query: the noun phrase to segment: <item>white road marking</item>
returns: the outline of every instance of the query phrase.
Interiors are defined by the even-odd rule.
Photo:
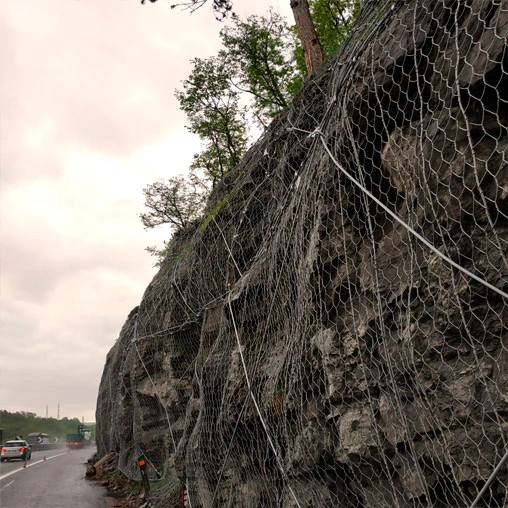
[[[22,467],[18,469],[5,474],[0,476],[0,481],[16,473],[18,473],[22,471],[27,468],[34,466],[41,463],[55,458],[63,455],[67,455],[69,453],[67,452],[63,453],[62,453],[49,457],[45,459],[46,460],[42,459],[36,462],[32,462],[32,463],[26,465],[26,467]]]
[[[4,488],[4,489],[6,488],[15,482],[15,480],[12,480],[12,481],[5,485]]]

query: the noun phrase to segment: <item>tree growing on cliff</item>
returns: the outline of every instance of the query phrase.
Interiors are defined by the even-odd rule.
[[[293,94],[291,88],[296,70],[291,52],[294,37],[284,19],[270,12],[269,16],[251,16],[244,22],[235,16],[231,27],[226,27],[220,32],[224,47],[217,56],[206,59],[194,58],[191,74],[182,84],[182,89],[174,92],[188,119],[187,129],[201,139],[203,147],[202,151],[194,155],[188,178],[180,177],[154,183],[144,188],[145,204],[149,211],[140,215],[144,228],[152,228],[168,223],[174,232],[184,228],[193,220],[198,217],[209,189],[214,187],[225,174],[237,165],[247,148],[248,136],[247,112],[264,126],[273,117],[288,106]],[[147,247],[148,252],[160,259],[165,255],[167,248]],[[245,97],[251,97],[250,103]],[[243,105],[239,102],[243,96]]]
[[[226,27],[219,33],[224,46],[217,56],[206,59],[193,59],[193,71],[183,83],[183,89],[175,92],[181,108],[187,115],[189,131],[199,136],[204,146],[203,150],[194,156],[190,169],[194,177],[204,175],[206,184],[212,187],[230,170],[237,165],[247,146],[247,112],[264,126],[277,114],[287,108],[293,94],[291,87],[295,81],[296,67],[291,52],[294,37],[284,19],[270,11],[269,16],[251,16],[245,22],[235,16],[232,26]],[[250,96],[250,102],[246,100],[240,105],[240,98]]]
[[[244,22],[238,17],[233,18],[232,25],[224,28],[220,32],[223,48],[219,53],[219,58],[229,67],[230,82],[232,86],[241,92],[247,93],[251,100],[249,110],[262,125],[266,125],[269,120],[288,107],[295,92],[292,86],[298,73],[291,49],[294,43],[294,37],[285,19],[279,15],[270,10],[266,16],[249,16]]]
[[[176,90],[175,95],[180,104],[180,108],[187,114],[189,131],[199,136],[204,145],[204,150],[194,157],[191,169],[196,174],[203,173],[212,187],[232,168],[238,163],[246,148],[247,140],[245,114],[245,107],[240,105],[240,91],[231,86],[229,73],[230,67],[225,59],[220,57],[213,57],[205,60],[197,58],[192,61],[194,67],[188,79],[183,82],[183,90]]]
[[[336,51],[344,42],[361,10],[361,0],[309,0],[309,7],[312,20],[321,45],[324,61]],[[294,56],[298,69],[300,73],[305,73],[307,68],[303,49],[302,45],[297,45],[294,52]]]
[[[361,0],[310,0],[310,5],[312,18],[321,42],[325,59],[335,52],[339,46],[343,43],[346,37],[350,32],[354,22],[360,13],[361,9]]]
[[[145,205],[149,212],[139,214],[145,229],[150,229],[164,224],[168,224],[175,229],[180,229],[185,228],[201,214],[204,199],[203,194],[198,185],[181,176],[171,178],[167,181],[158,181],[148,185],[143,191],[145,199]]]
[[[204,149],[194,156],[190,169],[190,178],[194,182],[186,184],[181,178],[153,184],[145,189],[145,205],[151,211],[141,215],[144,226],[150,228],[169,223],[175,231],[185,226],[187,216],[197,219],[204,199],[203,188],[213,188],[224,175],[238,164],[247,147],[248,139],[248,119],[254,118],[264,127],[275,116],[288,107],[308,71],[306,54],[302,46],[296,44],[296,30],[289,27],[284,18],[270,11],[268,16],[250,16],[243,22],[238,16],[232,15],[232,25],[224,27],[220,33],[223,45],[217,56],[206,59],[193,59],[193,71],[183,83],[183,89],[174,92],[181,109],[187,114],[189,131],[199,136]],[[360,0],[310,0],[307,4],[310,14],[314,19],[327,56],[336,50],[350,28],[353,19],[360,11]],[[232,3],[213,1],[214,11],[226,15],[231,11]],[[204,4],[206,0],[194,1],[184,3],[192,12]],[[146,250],[159,257],[166,251],[151,247]],[[292,2],[293,9],[302,9],[301,3]],[[196,182],[200,183],[200,195],[196,195]],[[170,207],[163,203],[173,203]]]
[[[323,53],[322,46],[320,41],[313,21],[311,16],[309,2],[306,0],[291,0],[290,5],[292,9],[295,21],[297,33],[301,43],[301,47],[304,58],[306,69],[309,76],[320,67],[323,61]]]

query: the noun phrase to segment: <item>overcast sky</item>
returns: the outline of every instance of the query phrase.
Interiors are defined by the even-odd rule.
[[[145,232],[138,216],[143,210],[142,188],[158,179],[186,172],[192,157],[199,149],[199,142],[185,130],[185,115],[180,111],[173,92],[190,73],[189,59],[214,55],[219,46],[218,34],[222,25],[215,21],[209,4],[192,15],[169,7],[177,0],[161,0],[141,5],[139,0],[0,0],[0,284],[1,351],[0,356],[0,409],[35,412],[40,416],[56,417],[59,403],[60,416],[94,421],[98,387],[107,352],[112,347],[130,310],[137,305],[155,272],[154,259],[144,250],[147,245],[161,245],[169,231]],[[289,0],[235,0],[235,11],[242,16],[267,12],[270,6],[292,22]]]

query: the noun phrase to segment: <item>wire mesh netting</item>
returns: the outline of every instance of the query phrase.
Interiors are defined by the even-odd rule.
[[[184,487],[191,507],[424,507],[507,506],[508,358],[508,1],[415,0],[404,2],[368,1],[343,49],[306,84],[289,111],[277,118],[240,164],[213,192],[204,218],[196,227],[178,233],[160,270],[147,289],[139,308],[133,310],[107,360],[99,394],[97,415],[99,451],[119,450],[121,471],[138,478],[137,457],[142,453],[148,460],[155,506],[181,506]]]

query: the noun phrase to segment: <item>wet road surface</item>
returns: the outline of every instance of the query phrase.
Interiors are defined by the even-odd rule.
[[[31,460],[26,462],[26,468],[22,461],[3,462],[0,466],[0,508],[106,508],[110,506],[105,489],[85,479],[86,461],[93,455],[96,449],[90,448],[68,452],[65,448],[46,453],[34,452]]]

